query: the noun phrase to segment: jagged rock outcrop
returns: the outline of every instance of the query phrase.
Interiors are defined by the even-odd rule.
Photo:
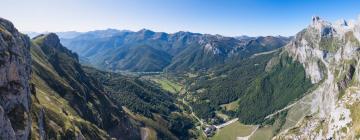
[[[0,18],[0,139],[8,140],[15,139],[23,140],[27,139],[30,134],[31,123],[30,108],[31,101],[30,96],[31,92],[29,83],[31,72],[30,40],[28,37],[19,33],[12,23],[4,19]]]
[[[311,78],[312,82],[317,85],[306,96],[301,99],[289,110],[288,114],[303,111],[297,115],[299,116],[289,115],[288,120],[296,121],[297,123],[285,129],[273,139],[358,139],[360,135],[359,113],[358,109],[360,101],[360,87],[359,83],[360,79],[359,73],[360,45],[360,19],[356,21],[354,20],[348,22],[341,20],[333,24],[329,22],[325,21],[318,17],[313,17],[312,22],[307,28],[297,34],[294,40],[285,47],[284,51],[294,58],[293,59],[302,63],[306,71],[307,76]]]

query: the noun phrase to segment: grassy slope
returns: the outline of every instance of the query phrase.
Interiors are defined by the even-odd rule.
[[[44,123],[45,124],[44,128],[48,138],[55,137],[66,139],[73,139],[81,133],[85,138],[89,139],[93,138],[100,139],[108,139],[109,137],[107,133],[101,129],[87,121],[81,118],[77,113],[71,106],[68,101],[63,98],[55,91],[47,85],[46,81],[38,76],[36,72],[41,67],[46,69],[41,69],[48,71],[45,73],[51,73],[52,77],[58,77],[52,80],[57,81],[65,86],[69,86],[55,71],[51,65],[47,61],[42,53],[37,46],[33,46],[31,51],[33,62],[33,70],[35,71],[32,76],[31,82],[36,86],[36,94],[32,95],[33,105],[32,103],[34,117],[33,118],[32,139],[40,139],[38,120],[40,116],[42,109],[44,112],[44,116],[46,119]]]
[[[85,138],[89,139],[93,138],[100,139],[106,139],[110,138],[108,134],[104,131],[93,124],[81,118],[76,112],[69,104],[67,101],[60,97],[45,84],[42,80],[38,78],[35,74],[32,79],[32,83],[36,85],[43,85],[36,88],[36,95],[33,95],[32,98],[35,102],[33,102],[33,116],[34,114],[33,123],[33,128],[32,139],[40,139],[39,132],[39,128],[37,120],[40,115],[41,110],[45,112],[44,117],[46,118],[45,123],[45,132],[47,132],[47,138],[59,137],[65,139],[73,139],[81,133]]]
[[[236,111],[236,110],[239,106],[239,100],[238,100],[225,104],[221,105],[221,106],[224,110],[231,111]]]
[[[269,140],[271,139],[273,135],[273,131],[272,127],[267,126],[265,127],[260,128],[248,139],[251,140]]]
[[[157,140],[157,136],[155,135],[157,135],[155,130],[149,127],[142,127],[141,130],[143,138],[141,139],[150,140]]]
[[[156,137],[158,140],[158,134],[156,133],[160,133],[166,137],[172,139],[177,139],[177,137],[172,134],[168,129],[166,125],[167,124],[162,123],[158,123],[161,121],[158,120],[149,118],[144,116],[140,114],[135,113],[130,110],[124,106],[123,108],[125,112],[131,116],[134,119],[140,122],[143,122],[145,126],[145,127],[149,127],[154,130],[156,135],[151,137]]]
[[[359,138],[360,138],[360,116],[359,118],[360,114],[359,107],[360,107],[360,103],[354,103],[353,105],[349,106],[349,107],[351,114],[350,116],[353,122],[354,132],[355,130],[356,136],[354,137]]]
[[[125,122],[126,116],[119,111],[107,98],[101,91],[101,87],[96,85],[92,79],[84,74],[77,60],[77,56],[56,42],[56,35],[46,35],[33,40],[33,45],[31,49],[33,60],[33,77],[32,81],[37,89],[37,95],[34,95],[34,117],[33,119],[40,119],[42,115],[41,110],[43,110],[45,119],[45,130],[48,137],[57,137],[60,139],[74,139],[81,134],[87,139],[110,139],[104,129],[115,137],[126,137],[133,138],[137,137],[139,133],[129,120]],[[123,131],[123,127],[127,127],[126,131]],[[39,127],[34,124],[34,128]],[[34,136],[39,136],[39,134],[34,134]],[[40,120],[34,120],[35,123]]]
[[[170,92],[171,93],[179,93],[181,91],[182,87],[182,86],[165,78],[151,78],[151,80],[155,82],[163,89]]]
[[[255,128],[255,126],[241,124],[241,123],[237,121],[237,122],[231,124],[219,130],[211,139],[212,140],[236,140],[236,137],[244,137],[250,135],[251,133]]]

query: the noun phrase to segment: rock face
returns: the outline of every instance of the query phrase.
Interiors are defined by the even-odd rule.
[[[318,17],[313,17],[311,25],[296,35],[295,39],[285,47],[285,51],[296,60],[303,64],[307,75],[317,87],[310,91],[309,94],[301,99],[289,110],[288,114],[292,114],[292,112],[299,112],[299,108],[304,111],[300,116],[289,118],[297,122],[294,126],[286,129],[274,139],[358,139],[360,135],[359,113],[358,109],[360,101],[360,78],[359,74],[360,44],[359,42],[360,38],[360,20],[347,22],[343,20],[335,23],[335,24],[325,21]]]
[[[30,133],[31,123],[30,109],[31,99],[30,97],[31,93],[31,89],[29,83],[31,72],[30,40],[27,36],[23,35],[17,31],[11,22],[4,19],[0,18],[0,139],[27,139]]]

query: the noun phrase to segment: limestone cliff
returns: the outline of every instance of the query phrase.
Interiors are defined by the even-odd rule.
[[[19,33],[12,23],[4,19],[0,18],[0,139],[18,139],[23,140],[27,139],[30,134],[31,122],[30,110],[31,98],[30,99],[31,91],[31,87],[29,83],[30,80],[31,70],[30,41],[28,37]]]
[[[298,101],[289,109],[286,123],[282,133],[278,134],[274,139],[356,139],[360,138],[360,122],[358,109],[360,102],[360,87],[359,83],[360,79],[359,73],[360,45],[360,22],[354,20],[349,22],[342,20],[335,23],[331,23],[323,20],[318,17],[313,17],[312,22],[307,28],[297,34],[294,40],[285,47],[284,51],[294,58],[293,59],[302,63],[308,76],[316,86],[304,97]],[[297,123],[292,123],[288,120],[294,121]]]

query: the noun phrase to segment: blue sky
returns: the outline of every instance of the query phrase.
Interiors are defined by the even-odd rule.
[[[335,21],[342,18],[347,19],[356,19],[360,13],[360,0],[0,0],[1,5],[0,12],[0,17],[11,20],[20,31],[34,31],[38,32],[49,31],[71,31],[69,30],[84,31],[112,28],[121,29],[138,30],[145,28],[157,31],[162,31],[172,33],[178,31],[187,31],[203,33],[218,34],[229,36],[246,35],[254,36],[263,35],[282,35],[286,36],[293,35],[308,25],[313,15],[318,15],[323,18],[330,21]]]

